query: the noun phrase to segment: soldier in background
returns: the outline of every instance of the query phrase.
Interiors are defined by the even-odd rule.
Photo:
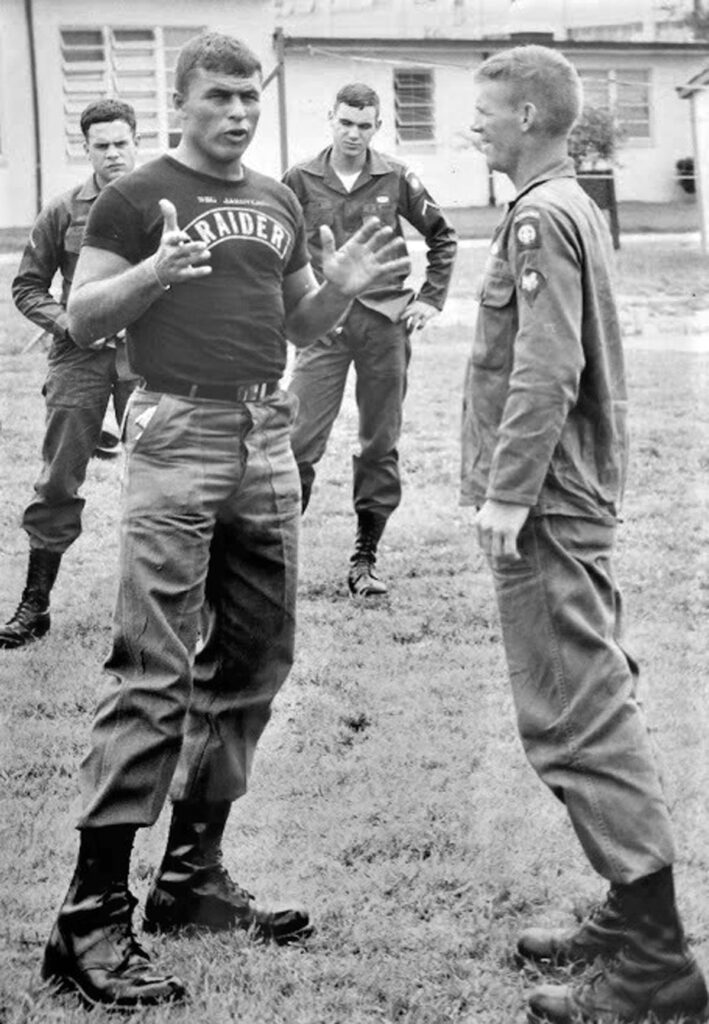
[[[369,85],[354,82],[339,89],[329,118],[333,144],[311,159],[292,167],[283,178],[297,195],[305,214],[310,256],[316,275],[322,276],[321,223],[330,226],[339,246],[371,215],[376,215],[402,238],[401,217],[423,235],[427,249],[427,270],[421,288],[415,293],[403,277],[384,288],[379,285],[358,296],[335,329],[298,354],[289,390],[299,398],[299,409],[291,439],[301,479],[303,511],[308,505],[317,465],[322,456],[341,405],[350,364],[356,368],[360,453],[353,457],[353,500],[358,526],[348,576],[349,589],[354,597],[375,598],[387,592],[387,585],[375,568],[378,545],[388,520],[401,501],[401,484],[397,446],[401,431],[412,338],[442,309],[450,282],[456,250],[455,232],[418,177],[400,162],[369,147],[381,124],[379,96]]]
[[[63,554],[80,534],[84,499],[79,496],[90,458],[101,442],[102,426],[110,397],[119,423],[128,398],[138,380],[129,369],[123,337],[103,338],[88,350],[77,347],[69,334],[66,307],[89,210],[102,188],[134,169],[137,153],[136,118],[131,105],[111,98],[89,103],[80,118],[85,150],[93,171],[89,178],[43,207],[34,225],[11,291],[19,311],[52,336],[48,373],[43,389],[46,405],[46,423],[42,449],[43,467],[35,486],[35,495],[23,513],[22,525],[28,535],[30,548],[26,584],[19,606],[10,620],[0,628],[0,649],[20,648],[46,634],[50,627],[49,600]],[[62,290],[59,302],[49,292],[56,273],[62,274]]]

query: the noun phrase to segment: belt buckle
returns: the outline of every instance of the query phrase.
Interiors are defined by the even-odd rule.
[[[237,389],[237,396],[238,400],[246,402],[253,401],[258,401],[263,398],[266,392],[267,384],[262,382],[245,385]]]

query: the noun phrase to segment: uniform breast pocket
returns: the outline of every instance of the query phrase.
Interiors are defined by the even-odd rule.
[[[397,220],[396,206],[393,200],[388,197],[383,196],[378,198],[376,202],[369,202],[364,205],[362,209],[362,222],[365,223],[370,217],[376,217],[386,226],[395,227]]]
[[[483,282],[480,295],[480,305],[472,357],[474,364],[486,369],[501,369],[507,362],[517,328],[516,306],[514,300],[515,283],[513,278],[506,276],[487,276]]]
[[[80,250],[85,226],[84,224],[73,224],[67,229],[64,240],[64,246],[66,251],[71,253],[78,254]]]
[[[309,231],[317,231],[322,224],[332,228],[334,219],[334,212],[331,204],[325,201],[317,200],[310,200],[304,210],[306,225]]]

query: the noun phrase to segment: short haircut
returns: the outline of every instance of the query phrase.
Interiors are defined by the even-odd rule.
[[[564,137],[570,132],[581,111],[583,100],[583,91],[579,75],[573,65],[560,53],[547,47],[538,45],[525,45],[504,50],[489,57],[475,72],[475,79],[505,82],[511,87],[514,103],[533,102],[539,113],[538,126],[542,132],[551,137]]]
[[[339,104],[343,104],[360,109],[371,106],[374,107],[378,116],[380,109],[380,100],[376,91],[369,86],[363,83],[355,82],[357,83],[350,83],[340,88],[336,95],[333,109],[336,109]]]
[[[183,94],[188,90],[190,78],[197,69],[245,78],[262,73],[262,65],[255,53],[241,41],[231,36],[215,32],[205,32],[188,40],[179,52],[175,69],[174,87],[176,92]]]
[[[89,104],[83,111],[80,118],[80,125],[83,136],[88,140],[88,132],[91,125],[122,120],[128,125],[134,136],[136,132],[136,117],[134,109],[129,103],[116,99],[108,98],[95,101]]]

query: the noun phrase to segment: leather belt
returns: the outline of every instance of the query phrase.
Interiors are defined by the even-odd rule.
[[[144,381],[144,385],[147,390],[160,392],[193,398],[201,398],[235,403],[260,401],[277,390],[280,382],[259,382],[244,384],[218,385],[196,384],[185,381],[161,378],[151,378]]]

